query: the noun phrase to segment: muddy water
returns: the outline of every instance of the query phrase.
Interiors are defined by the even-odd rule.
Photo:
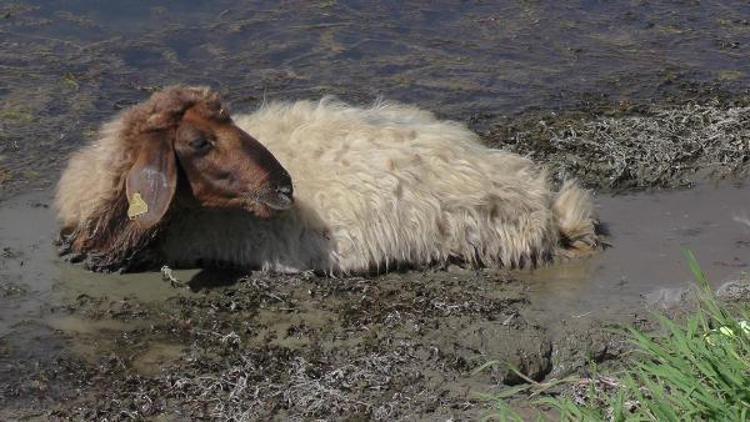
[[[59,343],[50,340],[56,339],[55,330],[76,336],[93,335],[131,328],[126,324],[110,323],[73,317],[64,311],[65,306],[87,297],[95,298],[104,296],[113,301],[127,300],[144,302],[162,301],[180,294],[190,294],[175,290],[161,280],[161,275],[156,273],[125,275],[110,274],[105,276],[85,271],[79,267],[64,262],[57,257],[54,244],[56,226],[54,212],[50,209],[51,192],[43,191],[20,195],[11,200],[2,203],[0,210],[0,235],[2,250],[0,261],[0,341],[13,352],[28,356],[48,356],[58,351]],[[196,271],[176,271],[177,276],[189,280]]]
[[[74,419],[88,419],[100,414],[119,414],[122,408],[136,406],[142,416],[187,412],[196,417],[229,417],[223,413],[200,413],[194,400],[207,390],[218,407],[233,412],[249,409],[259,420],[279,412],[261,403],[286,406],[286,394],[296,398],[313,397],[332,402],[302,401],[288,409],[293,415],[344,415],[353,410],[382,419],[397,419],[418,413],[428,418],[479,417],[484,411],[477,395],[520,380],[501,366],[488,374],[472,374],[473,369],[490,360],[510,362],[532,378],[559,377],[586,367],[590,360],[615,363],[623,353],[622,344],[607,337],[602,324],[631,322],[657,308],[680,305],[692,283],[681,252],[685,247],[694,251],[714,284],[740,277],[749,263],[750,228],[745,221],[750,210],[747,185],[705,185],[690,190],[597,197],[600,215],[609,226],[611,246],[598,256],[533,271],[474,271],[455,268],[363,278],[331,279],[254,274],[234,285],[237,276],[215,279],[213,288],[196,292],[170,286],[158,272],[120,275],[91,273],[57,258],[53,249],[54,219],[48,191],[18,195],[0,205],[0,237],[4,242],[0,263],[0,394],[0,418],[13,419],[55,409]],[[232,380],[239,376],[252,377],[260,398],[242,392],[228,396],[220,392],[237,388]],[[377,386],[357,393],[339,389],[341,376]],[[174,272],[178,280],[196,282],[205,274],[194,270]],[[165,394],[174,402],[152,409],[141,402]],[[174,389],[177,378],[187,393]]]
[[[610,233],[607,241],[611,244],[604,253],[594,257],[527,273],[519,273],[518,277],[530,283],[534,298],[531,306],[553,317],[594,317],[626,315],[645,305],[660,306],[678,306],[686,298],[682,295],[694,285],[694,278],[688,267],[684,252],[689,249],[696,255],[709,280],[716,286],[743,278],[750,265],[750,225],[746,222],[750,212],[750,188],[746,184],[728,185],[703,184],[693,189],[652,193],[639,193],[616,196],[601,196],[597,198],[599,212]]]
[[[597,197],[599,213],[609,232],[607,242],[611,245],[600,255],[532,271],[518,271],[511,274],[525,284],[530,304],[528,310],[546,321],[586,317],[622,320],[651,306],[676,306],[685,298],[681,294],[694,284],[683,253],[688,248],[697,255],[710,280],[716,285],[743,277],[750,263],[750,227],[746,221],[750,213],[747,185],[717,185],[705,184],[690,190]],[[0,269],[0,337],[13,346],[13,335],[24,331],[23,339],[35,331],[41,336],[50,329],[82,336],[95,336],[99,333],[135,328],[123,322],[106,322],[66,314],[61,307],[76,301],[106,297],[112,303],[124,302],[137,303],[164,302],[179,296],[197,296],[188,290],[174,288],[157,273],[125,274],[96,274],[61,261],[55,254],[53,244],[55,227],[49,192],[33,192],[4,202],[0,208],[0,235],[4,246]],[[198,271],[175,271],[178,280],[190,281]]]

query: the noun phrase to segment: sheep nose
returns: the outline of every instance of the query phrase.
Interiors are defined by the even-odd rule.
[[[276,192],[290,197],[293,195],[293,187],[290,185],[283,185],[276,188]]]
[[[276,179],[274,185],[276,186],[275,191],[277,193],[291,198],[293,194],[293,188],[292,179],[286,171],[283,171]]]

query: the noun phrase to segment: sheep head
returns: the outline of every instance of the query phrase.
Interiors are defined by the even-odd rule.
[[[108,270],[140,266],[136,261],[143,261],[144,252],[157,236],[177,203],[182,211],[192,207],[241,208],[260,218],[269,218],[277,212],[291,207],[293,190],[290,175],[265,147],[234,124],[226,108],[215,94],[204,88],[172,87],[153,95],[149,100],[130,109],[121,116],[121,128],[115,141],[123,144],[120,149],[124,158],[109,203],[104,202],[93,212],[73,227],[64,228],[62,232],[64,251],[85,260],[90,268]],[[58,196],[59,201],[66,178],[64,174]]]
[[[134,139],[136,159],[127,176],[126,190],[131,209],[130,218],[143,227],[150,227],[158,223],[167,211],[176,192],[178,171],[185,177],[191,198],[202,207],[242,208],[262,218],[269,217],[275,212],[292,206],[292,181],[287,172],[264,146],[233,123],[226,109],[213,94],[208,94],[203,90],[174,88],[157,94],[151,100],[155,105],[153,114],[147,119],[146,130]],[[196,101],[195,96],[204,100]]]

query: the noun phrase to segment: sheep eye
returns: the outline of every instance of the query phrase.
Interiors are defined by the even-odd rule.
[[[201,151],[209,149],[212,145],[205,137],[199,137],[189,142],[189,144],[193,149]]]

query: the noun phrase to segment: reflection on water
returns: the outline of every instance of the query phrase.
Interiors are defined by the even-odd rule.
[[[358,98],[381,94],[401,100],[415,101],[452,115],[480,111],[511,113],[532,106],[550,107],[550,101],[564,104],[566,93],[597,92],[627,97],[652,93],[663,73],[692,74],[700,79],[727,78],[748,81],[744,60],[750,39],[750,5],[741,1],[682,2],[678,5],[662,2],[515,2],[446,1],[426,2],[312,1],[220,1],[216,2],[170,1],[101,2],[92,0],[62,1],[35,1],[33,9],[19,9],[0,25],[10,42],[22,42],[27,48],[26,62],[40,74],[53,70],[34,66],[38,58],[30,46],[44,45],[60,58],[75,58],[70,64],[56,63],[58,68],[82,77],[78,88],[83,89],[93,83],[105,83],[104,98],[138,85],[149,86],[173,82],[215,83],[226,88],[232,98],[242,101],[267,95],[283,97],[332,93]]]

